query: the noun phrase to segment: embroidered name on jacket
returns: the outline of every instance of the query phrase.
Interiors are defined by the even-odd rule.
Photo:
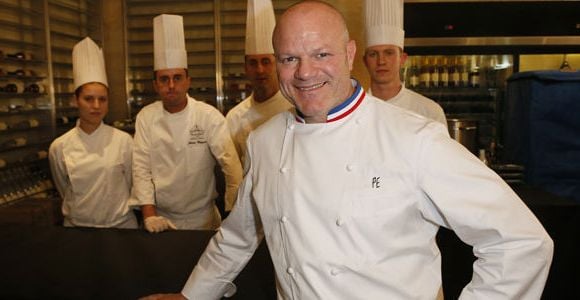
[[[205,132],[205,131],[196,125],[192,128],[190,128],[189,133],[189,138],[188,145],[203,144],[207,143]]]
[[[380,185],[381,181],[380,183],[380,177],[373,177],[371,182],[372,188],[373,188],[377,189],[381,187]]]

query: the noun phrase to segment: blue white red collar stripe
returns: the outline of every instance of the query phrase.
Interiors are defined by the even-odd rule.
[[[361,85],[357,81],[353,79],[353,86],[355,86],[355,90],[353,94],[341,104],[334,108],[328,113],[327,118],[327,123],[336,121],[342,119],[347,116],[351,114],[362,102],[365,96],[365,92]],[[306,122],[299,111],[296,115],[296,120],[299,122],[304,123]]]

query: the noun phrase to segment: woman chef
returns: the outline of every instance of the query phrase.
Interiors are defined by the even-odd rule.
[[[131,183],[132,139],[130,135],[103,123],[103,119],[108,111],[108,87],[102,50],[88,37],[75,45],[73,49],[73,70],[75,90],[75,103],[78,108],[79,118],[75,127],[58,138],[51,145],[49,151],[49,160],[54,182],[63,200],[62,211],[64,218],[64,226],[109,227],[124,228],[137,228],[136,217],[127,205],[131,194]]]

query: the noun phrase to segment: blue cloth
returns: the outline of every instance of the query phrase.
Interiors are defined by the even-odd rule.
[[[504,135],[505,157],[509,161],[525,165],[525,180],[529,183],[540,187],[545,190],[558,195],[572,198],[580,203],[580,72],[539,71],[516,73],[509,78],[506,98]]]

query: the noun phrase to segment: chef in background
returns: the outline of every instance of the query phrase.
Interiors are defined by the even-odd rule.
[[[276,72],[276,64],[272,42],[272,34],[275,24],[275,16],[271,0],[248,0],[247,5],[246,35],[245,42],[245,73],[251,84],[252,94],[228,112],[226,117],[232,138],[239,156],[243,162],[246,149],[246,140],[250,132],[278,113],[289,110],[293,106],[284,97],[279,90],[279,84]]]
[[[133,163],[135,205],[141,206],[145,229],[150,232],[158,232],[170,229],[198,229],[209,230],[219,228],[221,221],[221,216],[215,203],[217,196],[214,168],[217,162],[221,167],[226,183],[225,201],[227,212],[232,208],[242,176],[242,168],[223,115],[211,105],[195,100],[186,93],[190,86],[182,16],[164,14],[154,18],[154,75],[153,86],[161,99],[143,108],[136,117]]]
[[[74,101],[78,108],[79,118],[75,127],[53,141],[49,149],[49,160],[53,179],[57,189],[63,200],[62,211],[64,218],[64,226],[137,228],[136,217],[128,205],[131,194],[132,152],[133,142],[130,135],[103,123],[103,119],[108,111],[108,86],[103,55],[101,50],[88,36],[74,46],[72,55],[75,92]]]
[[[363,58],[364,63],[371,77],[371,84],[368,93],[391,104],[407,109],[425,117],[435,120],[447,126],[446,118],[443,109],[434,101],[430,99],[404,87],[400,78],[400,70],[404,65],[408,55],[403,52],[404,47],[403,12],[404,5],[403,0],[365,0],[365,13],[366,47]]]

